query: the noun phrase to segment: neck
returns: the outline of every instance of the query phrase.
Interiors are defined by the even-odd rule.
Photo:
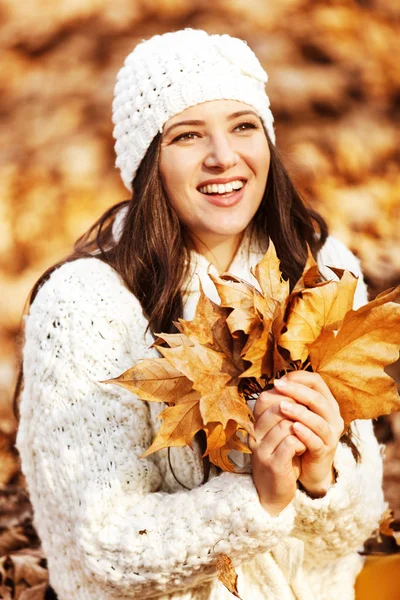
[[[196,251],[206,257],[209,262],[215,266],[219,274],[226,272],[229,268],[235,256],[243,238],[244,232],[242,232],[235,236],[226,236],[222,237],[218,236],[212,237],[213,236],[202,237],[191,235],[191,241]]]

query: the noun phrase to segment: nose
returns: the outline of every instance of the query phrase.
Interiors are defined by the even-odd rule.
[[[219,168],[222,170],[227,170],[237,164],[239,157],[231,142],[226,135],[222,134],[213,136],[210,140],[208,150],[204,162],[205,167],[210,168]]]

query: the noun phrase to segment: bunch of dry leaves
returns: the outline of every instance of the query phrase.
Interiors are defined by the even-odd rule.
[[[190,445],[197,431],[204,430],[207,441],[205,456],[209,455],[211,462],[226,471],[235,471],[235,466],[228,454],[233,450],[251,453],[245,441],[245,434],[253,435],[253,415],[247,402],[272,385],[274,380],[293,370],[308,369],[320,374],[337,400],[346,426],[356,419],[375,418],[399,409],[399,398],[395,381],[385,372],[384,368],[398,360],[400,348],[400,305],[393,302],[400,295],[400,286],[387,290],[356,311],[352,309],[357,279],[351,272],[331,267],[332,279],[323,279],[310,252],[302,275],[291,292],[287,280],[283,278],[272,241],[265,255],[252,272],[258,285],[254,286],[231,275],[210,276],[222,302],[219,306],[207,298],[202,289],[194,319],[190,321],[179,320],[177,334],[160,334],[155,345],[163,357],[143,360],[116,378],[106,381],[126,388],[145,401],[165,402],[168,406],[159,416],[163,421],[154,441],[143,456],[167,447]]]

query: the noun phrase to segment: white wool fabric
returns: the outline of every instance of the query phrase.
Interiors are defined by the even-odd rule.
[[[212,468],[209,481],[202,485],[203,469],[199,447],[172,448],[171,465],[181,485],[173,476],[165,449],[140,459],[161,425],[158,416],[164,405],[142,401],[126,390],[100,381],[118,376],[141,358],[157,357],[140,304],[113,269],[96,258],[86,258],[58,267],[39,291],[26,318],[26,338],[23,355],[25,379],[17,444],[34,511],[34,522],[48,560],[50,583],[60,600],[123,600],[158,598],[165,600],[231,600],[232,596],[216,578],[215,555],[225,552],[232,560],[238,573],[239,594],[243,600],[354,600],[354,581],[363,563],[357,551],[376,526],[385,507],[382,490],[382,458],[370,421],[355,422],[355,433],[362,460],[358,464],[347,446],[339,444],[334,462],[339,478],[322,499],[312,499],[299,489],[291,503],[277,516],[272,517],[261,507],[251,474],[218,473]],[[366,292],[357,259],[342,245],[330,238],[320,254],[320,264],[351,269],[359,278],[357,303],[366,303]],[[216,293],[207,271],[209,265],[203,256],[193,255],[194,273],[185,297],[184,318],[192,318],[199,295],[199,277],[208,295]],[[254,284],[250,269],[262,258],[259,251],[249,246],[246,237],[229,270],[234,274]]]
[[[202,30],[188,29],[157,35],[137,45],[127,57],[117,76],[112,107],[113,133],[115,139],[116,165],[120,170],[122,179],[128,190],[132,192],[132,180],[155,135],[161,131],[167,120],[194,105],[214,100],[226,99],[244,102],[256,110],[263,122],[271,140],[275,144],[274,121],[265,87],[268,77],[257,58],[246,42],[228,35],[209,34]]]

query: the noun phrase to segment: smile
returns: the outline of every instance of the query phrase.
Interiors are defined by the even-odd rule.
[[[215,183],[207,185],[202,186],[198,188],[201,193],[206,194],[218,194],[222,195],[236,191],[240,189],[244,186],[245,182],[241,180],[236,180],[226,183],[221,183],[219,184]]]
[[[230,207],[235,205],[239,203],[243,196],[246,182],[240,181],[241,186],[239,189],[228,192],[224,192],[220,193],[219,191],[214,193],[205,192],[201,192],[209,203],[215,206],[222,207]],[[205,188],[199,188],[199,192],[200,191]]]

